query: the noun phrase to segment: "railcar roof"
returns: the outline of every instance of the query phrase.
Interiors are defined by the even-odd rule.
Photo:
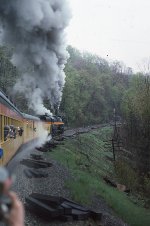
[[[19,110],[8,98],[3,91],[0,90],[0,98],[1,98],[0,102],[2,102],[8,107],[14,111],[22,116],[22,114]]]
[[[50,115],[44,114],[46,115],[39,115],[37,116],[41,119],[40,120],[44,121],[51,122],[52,118]]]
[[[39,118],[35,116],[30,115],[28,114],[22,113],[23,117],[26,119],[33,120],[40,121],[40,118]]]

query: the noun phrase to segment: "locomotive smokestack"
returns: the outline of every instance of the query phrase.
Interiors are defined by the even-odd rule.
[[[67,0],[29,0],[31,1],[23,0],[0,0],[0,28],[1,42],[14,48],[12,59],[13,64],[21,71],[22,75],[15,86],[15,90],[24,93],[28,101],[29,108],[31,108],[39,114],[47,112],[43,105],[43,101],[44,97],[48,98],[53,108],[54,104],[59,106],[61,100],[63,87],[65,82],[65,75],[63,70],[68,56],[66,49],[65,36],[65,29],[69,22],[70,18],[70,11],[68,7]]]

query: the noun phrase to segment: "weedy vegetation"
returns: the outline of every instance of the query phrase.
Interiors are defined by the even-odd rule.
[[[71,174],[71,179],[68,181],[66,181],[66,186],[70,191],[73,199],[78,202],[82,204],[90,204],[93,197],[103,197],[107,203],[114,211],[120,217],[131,226],[148,226],[150,222],[150,214],[147,209],[143,208],[142,201],[139,201],[132,192],[128,195],[106,184],[103,179],[104,176],[112,177],[116,179],[122,178],[122,181],[118,182],[127,182],[128,187],[132,184],[137,187],[136,177],[132,171],[127,166],[123,166],[122,163],[117,163],[118,166],[114,165],[112,151],[111,146],[106,146],[105,140],[110,140],[112,133],[112,128],[107,126],[106,127],[91,131],[91,132],[76,136],[76,138],[70,139],[65,140],[65,144],[56,148],[55,151],[50,153],[50,156],[55,159],[68,168]],[[116,174],[116,167],[118,167],[117,170],[118,174]],[[122,171],[123,167],[125,167],[125,171]],[[127,176],[127,181],[126,178],[127,173],[131,177]]]

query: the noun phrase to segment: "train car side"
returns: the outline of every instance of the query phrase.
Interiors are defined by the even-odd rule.
[[[23,113],[23,128],[24,132],[23,137],[24,138],[23,143],[26,143],[34,139],[38,138],[41,127],[41,122],[39,118],[34,116]]]
[[[24,144],[34,139],[38,138],[42,124],[42,123],[38,117],[36,117],[22,113],[16,108],[2,92],[0,92],[0,165],[6,165],[14,155],[22,144]]]
[[[22,145],[23,141],[23,136],[20,136],[17,130],[17,128],[23,128],[23,118],[21,113],[1,92],[0,95],[0,145],[3,150],[3,154],[1,150],[0,161],[0,165],[5,165],[12,157],[15,153],[18,148]]]

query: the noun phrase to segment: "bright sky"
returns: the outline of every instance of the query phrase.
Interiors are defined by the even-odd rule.
[[[96,54],[109,60],[116,60],[123,61],[127,66],[131,67],[135,70],[140,70],[139,67],[144,58],[150,58],[150,0],[69,0],[72,10],[73,17],[70,23],[70,25],[67,31],[68,35],[68,43],[80,50],[86,50]]]

